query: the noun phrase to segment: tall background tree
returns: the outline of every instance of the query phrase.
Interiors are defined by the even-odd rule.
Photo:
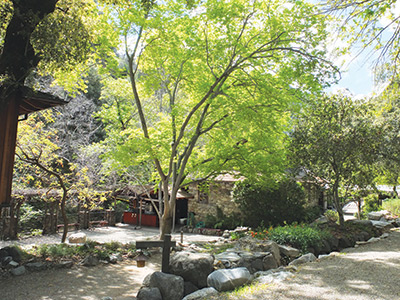
[[[342,205],[339,195],[339,189],[351,190],[361,182],[363,186],[373,183],[364,181],[369,178],[372,182],[372,177],[364,176],[363,181],[360,178],[368,166],[372,166],[377,160],[380,143],[380,128],[374,124],[374,116],[368,105],[362,101],[357,101],[347,96],[339,94],[311,100],[303,109],[301,114],[295,117],[295,125],[292,135],[291,154],[296,166],[302,166],[311,178],[325,181],[331,192],[334,205],[339,214],[340,225],[344,224]]]

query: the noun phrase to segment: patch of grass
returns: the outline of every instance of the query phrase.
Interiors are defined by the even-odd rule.
[[[110,254],[118,252],[118,253],[132,257],[132,253],[136,250],[135,246],[132,244],[124,244],[117,242],[112,241],[112,242],[102,244],[92,240],[88,240],[85,244],[81,245],[55,244],[43,244],[39,246],[33,248],[26,253],[32,257],[36,257],[44,259],[49,258],[55,260],[63,258],[74,259],[80,259],[89,255],[94,255],[102,260],[106,260]]]
[[[316,246],[321,246],[323,241],[331,235],[328,231],[324,230],[308,225],[302,224],[300,225],[296,224],[291,225],[281,226],[271,229],[268,233],[268,238],[274,241],[279,244],[284,245],[288,245],[298,249],[303,253],[307,253],[309,248],[313,248]]]
[[[206,252],[214,255],[217,254],[224,252],[228,249],[233,247],[232,243],[220,244],[210,243],[206,243],[204,244],[198,245],[204,249],[204,252]]]

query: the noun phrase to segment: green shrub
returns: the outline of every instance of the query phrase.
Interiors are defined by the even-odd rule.
[[[242,226],[242,218],[239,214],[234,214],[226,216],[223,212],[221,208],[217,206],[216,211],[217,209],[216,216],[214,215],[208,214],[205,218],[204,223],[206,228],[213,228],[218,229],[229,230],[234,229],[239,226]]]
[[[370,194],[364,198],[364,201],[363,212],[366,214],[373,211],[378,211],[382,209],[378,195],[374,194]]]
[[[268,226],[283,225],[285,222],[290,223],[303,221],[305,214],[305,210],[303,205],[305,201],[305,194],[300,185],[295,182],[290,180],[286,180],[279,183],[276,187],[272,188],[249,183],[248,181],[238,183],[234,190],[234,201],[239,205],[244,217],[244,225],[255,228],[262,222]]]
[[[311,223],[320,217],[322,213],[322,211],[321,207],[317,205],[318,206],[309,207],[305,208],[304,213],[304,215],[302,221],[306,223]]]
[[[320,247],[324,239],[327,239],[330,235],[330,233],[326,231],[307,225],[302,224],[300,225],[295,224],[293,225],[287,225],[282,227],[280,226],[269,230],[267,235],[269,239],[274,241],[279,244],[291,246],[300,250],[304,253],[308,252],[308,248]]]
[[[334,223],[338,222],[339,219],[339,215],[337,211],[331,210],[327,210],[324,214],[324,216],[328,218],[331,222],[336,222]]]
[[[400,200],[399,198],[396,198],[392,199],[388,199],[384,201],[383,201],[382,205],[383,209],[384,209],[390,212],[394,215],[400,215]]]

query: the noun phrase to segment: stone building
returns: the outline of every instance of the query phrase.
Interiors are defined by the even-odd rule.
[[[233,190],[236,182],[241,181],[245,178],[241,177],[236,177],[231,174],[224,174],[216,177],[214,180],[205,182],[195,182],[190,184],[188,192],[194,197],[188,200],[188,211],[194,213],[196,217],[196,220],[204,220],[207,215],[217,215],[217,207],[221,209],[226,216],[236,213],[241,213],[237,205],[233,200]]]

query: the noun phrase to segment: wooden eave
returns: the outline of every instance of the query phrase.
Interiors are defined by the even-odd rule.
[[[33,90],[33,89],[25,87],[21,87],[21,101],[19,107],[19,115],[26,115],[31,113],[49,108],[67,104],[67,102],[55,96],[45,93]]]

